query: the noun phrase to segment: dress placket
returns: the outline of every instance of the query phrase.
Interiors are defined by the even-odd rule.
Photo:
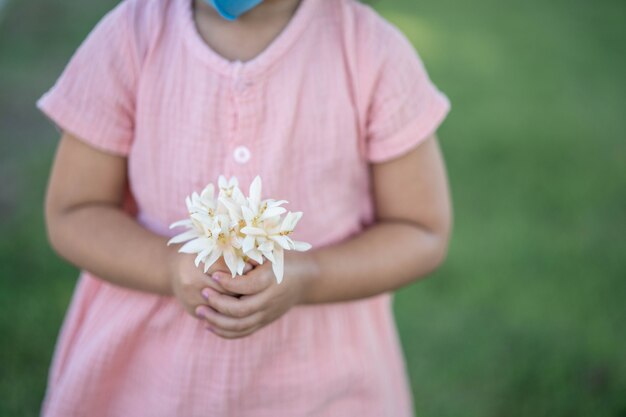
[[[255,127],[255,87],[253,83],[245,74],[244,68],[245,64],[240,61],[236,61],[232,66],[231,90],[233,106],[233,123],[229,145],[229,155],[226,165],[231,175],[240,176],[255,176],[254,167],[255,150],[253,146],[253,134]]]

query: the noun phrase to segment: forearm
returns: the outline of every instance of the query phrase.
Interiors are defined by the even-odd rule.
[[[302,303],[307,304],[335,302],[365,298],[400,288],[428,274],[438,267],[445,257],[447,248],[447,236],[430,231],[408,222],[381,222],[374,225],[350,240],[315,250],[308,254],[311,264]]]
[[[166,245],[167,239],[149,231],[116,206],[96,203],[79,206],[47,216],[48,235],[52,245],[59,255],[78,267],[88,271],[105,280],[117,285],[137,290],[166,295],[171,295],[168,272],[170,258],[175,249]]]

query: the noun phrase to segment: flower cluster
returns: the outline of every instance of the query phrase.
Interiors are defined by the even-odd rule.
[[[191,218],[174,222],[169,228],[184,226],[187,230],[169,240],[167,245],[186,242],[178,251],[184,253],[197,254],[195,261],[196,267],[203,261],[205,273],[222,256],[233,277],[238,274],[242,276],[246,261],[251,259],[262,265],[265,259],[270,260],[278,284],[282,281],[284,266],[284,250],[306,251],[311,248],[310,244],[292,240],[289,236],[302,216],[302,212],[288,212],[282,205],[288,202],[284,200],[261,199],[262,182],[259,176],[255,177],[249,188],[249,196],[245,196],[239,188],[238,180],[234,177],[227,180],[224,176],[220,176],[218,182],[218,192],[216,197],[214,184],[209,184],[199,195],[195,192],[186,198],[186,204]]]

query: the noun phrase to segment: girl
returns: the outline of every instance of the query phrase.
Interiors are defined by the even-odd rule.
[[[432,272],[445,258],[451,220],[446,174],[434,133],[450,109],[447,97],[434,86],[409,41],[369,7],[352,0],[266,0],[262,2],[183,0],[124,0],[100,21],[74,54],[55,85],[36,104],[62,133],[47,192],[46,217],[49,240],[60,255],[83,270],[57,344],[42,413],[46,416],[351,416],[402,417],[412,415],[412,400],[391,307],[392,291]],[[289,208],[305,212],[293,238],[314,244],[310,252],[286,254],[284,282],[275,283],[270,263],[248,266],[246,275],[232,280],[222,262],[205,274],[193,265],[194,255],[184,255],[165,243],[175,233],[167,225],[187,215],[183,198],[222,175],[237,177],[243,188],[258,174],[264,180],[264,196],[289,200]]]

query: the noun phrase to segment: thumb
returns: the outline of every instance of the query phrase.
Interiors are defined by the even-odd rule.
[[[252,270],[255,266],[258,266],[258,263],[253,260],[251,260],[245,264],[243,272],[245,274]]]

